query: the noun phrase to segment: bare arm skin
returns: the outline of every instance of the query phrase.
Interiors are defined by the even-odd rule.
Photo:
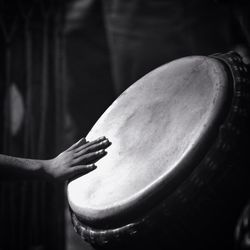
[[[112,144],[104,137],[102,137],[92,142],[88,142],[83,138],[64,151],[54,158],[49,160],[32,159],[22,158],[4,155],[0,153],[0,175],[4,173],[5,176],[11,177],[11,175],[18,174],[26,176],[38,177],[40,179],[49,180],[56,181],[54,180],[64,181],[77,176],[86,174],[96,168],[94,163],[107,154],[106,153],[105,149]]]

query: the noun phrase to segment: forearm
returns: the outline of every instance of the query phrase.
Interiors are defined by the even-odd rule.
[[[45,160],[46,161],[42,160],[30,159],[16,157],[0,154],[0,175],[4,175],[10,177],[13,175],[15,175],[19,174],[39,176],[43,171],[44,165],[48,162]]]
[[[41,179],[49,181],[56,181],[54,180],[63,181],[72,178],[76,176],[83,175],[95,169],[97,167],[93,164],[106,155],[105,148],[109,147],[112,144],[104,137],[102,137],[92,142],[88,142],[83,138],[61,153],[54,158],[48,160],[32,159],[22,158],[4,155],[0,153],[0,179],[7,179],[26,178],[28,177]]]

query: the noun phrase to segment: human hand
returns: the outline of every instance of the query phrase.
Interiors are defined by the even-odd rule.
[[[93,164],[108,153],[104,150],[112,144],[104,136],[98,139],[90,142],[86,142],[85,138],[83,138],[53,159],[45,161],[44,162],[43,170],[45,174],[48,179],[59,180],[63,181],[82,175],[86,174],[95,169],[97,165]]]

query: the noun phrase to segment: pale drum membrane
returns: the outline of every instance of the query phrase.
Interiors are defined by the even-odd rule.
[[[119,96],[94,125],[87,137],[88,140],[93,140],[101,136],[105,136],[113,143],[107,150],[108,154],[97,163],[98,168],[90,173],[71,181],[68,185],[68,198],[70,206],[79,218],[92,221],[99,220],[104,220],[109,217],[117,217],[128,209],[132,209],[148,202],[153,196],[157,195],[158,190],[167,189],[177,173],[181,173],[189,160],[189,167],[193,167],[192,160],[200,154],[201,143],[208,140],[211,133],[212,127],[221,114],[226,101],[228,79],[224,68],[216,59],[200,56],[193,56],[180,59],[164,65],[146,75],[135,83]]]

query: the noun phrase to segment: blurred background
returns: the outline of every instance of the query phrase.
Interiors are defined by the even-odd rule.
[[[151,70],[174,59],[191,55],[206,55],[235,49],[244,55],[247,61],[249,43],[247,11],[250,7],[248,1],[234,1],[193,0],[187,1],[179,0],[26,0],[0,0],[0,128],[1,136],[0,153],[23,157],[49,159],[83,136],[85,136],[98,118],[123,90]],[[42,181],[26,180],[0,180],[0,249],[68,249],[92,249],[89,245],[83,242],[75,233],[71,224],[64,184],[53,184]]]

